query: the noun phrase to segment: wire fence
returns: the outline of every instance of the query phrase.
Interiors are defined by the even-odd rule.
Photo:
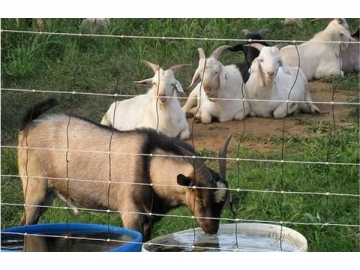
[[[38,147],[39,144],[27,139],[25,145],[2,145],[2,152],[9,149],[13,154],[17,151],[27,154],[21,160],[30,160],[32,154],[43,153],[45,159],[40,159],[44,164],[44,168],[36,173],[43,171],[43,175],[28,175],[27,171],[33,164],[25,165],[25,174],[20,174],[7,173],[2,169],[1,177],[2,181],[2,208],[7,211],[2,211],[2,224],[7,223],[9,219],[17,218],[8,214],[14,209],[32,209],[33,205],[41,214],[48,208],[68,211],[72,207],[78,211],[90,211],[100,213],[111,214],[116,213],[123,217],[128,216],[141,217],[138,222],[143,222],[138,228],[142,231],[146,230],[146,226],[154,227],[147,220],[165,218],[187,219],[191,221],[194,236],[188,245],[196,247],[196,236],[200,233],[194,229],[202,223],[194,221],[203,218],[194,212],[200,197],[193,196],[191,200],[186,203],[192,211],[190,215],[183,212],[165,212],[159,211],[164,207],[158,205],[159,192],[168,189],[174,192],[178,186],[175,179],[168,181],[152,181],[152,176],[142,175],[143,179],[132,178],[130,172],[128,178],[119,176],[111,158],[122,156],[122,161],[129,160],[129,164],[125,166],[124,171],[137,168],[140,172],[143,168],[138,168],[130,162],[144,158],[148,161],[147,169],[151,168],[153,159],[162,158],[164,166],[156,169],[167,175],[173,174],[170,170],[178,171],[173,167],[167,168],[167,159],[180,159],[201,160],[202,164],[212,167],[214,162],[224,159],[231,171],[227,171],[229,186],[224,189],[236,199],[241,201],[242,194],[246,194],[244,206],[237,205],[238,210],[235,215],[228,213],[218,218],[207,215],[207,219],[220,220],[220,224],[225,223],[250,223],[273,224],[283,226],[291,226],[306,234],[308,226],[319,228],[309,233],[307,237],[310,245],[316,246],[315,234],[319,233],[326,238],[326,228],[332,227],[336,229],[343,227],[356,230],[349,232],[353,241],[357,241],[356,232],[359,228],[360,191],[352,189],[334,187],[333,172],[337,176],[344,171],[351,171],[351,183],[359,186],[359,162],[358,153],[354,162],[342,157],[340,152],[335,148],[335,144],[340,144],[340,149],[346,149],[345,141],[334,142],[340,135],[335,132],[337,126],[344,127],[343,121],[352,126],[358,126],[358,120],[338,120],[336,116],[335,107],[347,106],[353,108],[359,107],[360,103],[356,99],[338,100],[334,97],[339,91],[336,86],[332,89],[331,100],[314,100],[313,104],[325,106],[330,106],[330,123],[327,130],[328,134],[323,137],[324,143],[318,150],[324,151],[325,155],[321,160],[317,159],[316,154],[312,157],[307,154],[299,160],[288,147],[287,139],[292,139],[296,137],[287,133],[287,125],[291,120],[288,116],[280,120],[282,124],[277,143],[281,150],[275,155],[258,155],[247,157],[244,149],[249,138],[247,130],[251,120],[250,116],[241,121],[230,121],[239,127],[239,132],[233,135],[236,139],[235,149],[230,156],[224,157],[215,156],[212,152],[185,155],[181,154],[170,154],[153,141],[151,148],[154,152],[127,152],[116,148],[117,131],[99,127],[110,134],[107,146],[98,148],[92,145],[85,149],[72,148],[76,135],[72,130],[76,128],[76,117],[69,116],[64,138],[54,137],[63,143]],[[49,180],[62,182],[67,186],[65,194],[54,193],[68,203],[64,205],[49,205],[45,198],[41,204],[24,203],[13,200],[13,196],[7,193],[7,183],[21,178],[25,187],[23,191],[26,198],[30,198],[36,190],[28,191],[31,186],[27,181],[34,179],[43,183]],[[192,38],[182,37],[110,35],[96,34],[25,31],[2,29],[2,33],[57,36],[69,36],[122,39],[149,39],[166,41],[171,40],[184,40],[233,42],[254,41],[245,39]],[[32,94],[45,94],[67,96],[111,97],[117,99],[128,99],[137,95],[125,93],[106,93],[90,91],[67,91],[34,87],[21,88],[15,87],[1,87],[2,92]],[[72,198],[70,186],[72,182],[79,188],[89,183],[95,188],[88,194],[90,198],[97,193],[96,189],[107,195],[106,202],[102,201],[98,207],[85,207],[79,198]],[[137,192],[137,196],[142,196],[149,202],[142,202],[139,197],[136,201],[140,204],[151,204],[146,208],[130,208],[114,206],[112,189],[117,190],[118,185],[127,190],[129,195]],[[84,161],[88,161],[90,156],[102,162],[102,166],[96,168],[101,172],[105,167],[109,178],[97,177],[91,174],[76,174],[70,159],[76,157],[84,160],[75,165],[77,170],[88,166]],[[215,97],[211,99],[212,103],[218,100],[226,101],[253,102],[286,102],[288,111],[290,104],[300,104],[308,102],[303,100],[284,100],[252,99],[244,97],[238,99],[230,97]],[[306,182],[306,172],[319,170],[323,180],[314,182],[313,190],[307,190],[309,186],[305,185],[303,191],[300,186],[298,190],[288,182],[293,178],[299,184]],[[357,212],[357,217],[346,219],[346,215],[334,218],[330,212],[337,198],[346,199],[343,203],[351,215]],[[251,214],[251,206],[245,201],[252,196],[266,204],[267,213],[260,218],[261,214]],[[205,129],[193,119],[188,119],[192,137],[187,141],[199,152],[205,149],[198,149],[194,139],[199,129]],[[278,183],[261,185],[248,185],[247,181],[253,181],[255,177],[268,174]],[[57,175],[48,175],[47,170],[52,171],[52,157],[57,155],[62,158],[61,164],[62,172]],[[201,182],[195,182],[190,188],[208,192],[214,192],[222,189],[215,186],[203,187]],[[326,200],[318,205],[311,205],[316,209],[305,209],[302,205],[307,199],[314,200],[320,199]],[[302,44],[304,40],[264,40],[262,41],[277,43]],[[325,242],[326,250],[332,250],[333,233]],[[2,168],[6,162],[13,162],[14,157],[9,158],[2,155]],[[241,240],[235,232],[236,244],[234,249],[239,250]],[[90,143],[96,142],[99,133],[88,134],[89,138],[94,137]],[[174,98],[185,102],[189,97],[185,96],[167,97]],[[290,168],[290,173],[287,166],[302,166],[303,172],[297,175],[301,169]],[[72,218],[67,213],[65,222],[71,223]],[[283,236],[281,232],[277,237],[280,242],[280,251]],[[340,46],[342,42],[325,41],[320,43],[334,43]],[[151,194],[140,194],[149,190],[140,187],[150,188]],[[158,173],[150,170],[145,174],[157,175]],[[240,213],[247,206],[250,210],[246,209],[246,216]],[[359,142],[357,137],[357,141],[349,141],[358,147]],[[251,134],[256,136],[256,130],[249,129]],[[155,110],[159,121],[159,111],[158,106]],[[311,132],[303,137],[312,138]],[[90,200],[100,200],[96,195]],[[319,212],[323,213],[324,217],[316,216]],[[295,196],[294,202],[287,196]],[[94,221],[90,215],[88,219],[90,223]],[[26,216],[21,220],[26,224]],[[76,140],[86,141],[85,137]],[[138,188],[139,192],[130,191]],[[130,145],[134,142],[130,141],[126,144]],[[255,168],[247,166],[251,163]],[[108,215],[107,220],[110,225],[110,219]],[[164,204],[170,203],[164,199]],[[40,140],[48,141],[45,137]],[[95,183],[104,183],[101,186]],[[2,99],[2,104],[7,101]],[[196,139],[201,142],[201,137]],[[90,166],[95,166],[95,161]],[[279,199],[273,198],[280,195]],[[271,212],[275,215],[272,219]],[[289,212],[294,217],[289,217]],[[340,173],[336,172],[340,167]],[[212,123],[206,126],[211,127]]]

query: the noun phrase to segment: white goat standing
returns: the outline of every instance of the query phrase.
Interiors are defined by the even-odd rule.
[[[256,43],[247,45],[252,46],[260,50],[260,54],[253,62],[249,70],[250,76],[245,86],[251,109],[250,116],[266,117],[283,118],[295,112],[300,111],[307,113],[320,113],[320,111],[312,102],[310,92],[307,86],[308,82],[302,70],[296,67],[288,67],[286,63],[280,58],[279,49],[275,46],[269,47]]]
[[[179,138],[185,140],[190,137],[190,132],[188,123],[177,96],[177,91],[183,93],[183,89],[179,81],[175,79],[174,74],[181,68],[185,66],[189,66],[189,64],[177,65],[170,68],[164,71],[159,65],[143,60],[142,61],[153,70],[155,74],[152,78],[133,82],[138,85],[148,85],[153,86],[148,90],[147,94],[139,95],[129,99],[113,102],[108,110],[102,119],[101,124],[111,126],[120,130],[130,130],[141,127],[147,127],[152,128],[169,136]]]
[[[345,19],[333,19],[325,29],[315,34],[313,38],[308,41],[296,46],[294,45],[289,45],[280,49],[280,54],[283,60],[290,66],[299,66],[303,71],[308,80],[319,79],[332,75],[344,75],[344,73],[341,69],[340,50],[343,52],[347,50],[349,42],[354,40],[350,35],[348,25]]]
[[[222,51],[231,47],[227,45],[223,45],[213,51],[209,58],[206,58],[203,48],[198,48],[199,56],[199,64],[197,70],[193,76],[191,84],[187,89],[193,89],[183,107],[183,111],[189,115],[195,115],[196,118],[200,118],[202,123],[210,123],[215,116],[221,122],[233,120],[242,120],[247,116],[250,110],[248,102],[244,99],[243,92],[244,83],[240,72],[236,65],[224,65],[217,60]]]

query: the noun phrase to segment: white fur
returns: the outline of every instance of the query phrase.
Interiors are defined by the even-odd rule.
[[[325,29],[315,34],[313,38],[306,42],[296,46],[295,45],[291,45],[281,48],[280,53],[283,60],[290,66],[299,66],[303,71],[308,80],[319,79],[332,75],[344,75],[344,73],[341,69],[340,48],[343,53],[348,47],[348,42],[353,40],[348,30],[348,25],[344,19],[333,19]],[[338,42],[342,42],[339,46]]]
[[[82,21],[81,26],[83,27],[88,31],[93,34],[98,34],[100,33],[106,28],[110,25],[110,20],[107,18],[87,18]]]
[[[359,32],[355,32],[352,34],[352,38],[353,36],[355,42],[348,45],[348,49],[345,52],[341,53],[342,65],[342,69],[345,74],[352,73],[359,73],[360,69],[360,49],[359,36]]]
[[[108,110],[102,119],[101,124],[111,126],[120,130],[129,130],[142,127],[152,128],[169,136],[174,137],[178,137],[184,140],[188,139],[190,135],[189,127],[184,113],[182,109],[176,93],[178,91],[183,93],[182,87],[179,81],[175,79],[174,74],[180,67],[186,65],[180,65],[164,70],[158,66],[144,60],[144,63],[151,67],[155,72],[154,77],[133,83],[140,85],[151,85],[152,87],[148,90],[147,94],[135,96],[134,98],[113,102]]]
[[[288,67],[286,63],[280,58],[279,50],[276,46],[268,47],[257,44],[261,46],[259,56],[253,62],[249,70],[250,76],[245,86],[251,109],[250,116],[282,118],[295,112],[300,111],[310,113],[321,112],[316,106],[312,104],[310,93],[307,87],[308,82],[304,74],[301,69],[294,67]],[[287,100],[292,101],[297,102],[287,102]],[[305,101],[303,104],[301,101]]]
[[[242,120],[247,116],[250,110],[248,102],[243,100],[244,86],[242,77],[238,68],[234,65],[224,65],[216,59],[224,49],[231,47],[231,46],[224,45],[216,49],[209,58],[206,58],[202,48],[198,49],[200,58],[198,67],[193,77],[192,82],[188,89],[195,87],[190,94],[188,99],[183,107],[183,111],[189,115],[195,115],[196,118],[200,118],[202,123],[210,123],[215,116],[221,122],[233,120]]]

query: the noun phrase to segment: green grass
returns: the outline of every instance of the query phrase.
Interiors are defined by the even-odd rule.
[[[281,19],[219,19],[113,19],[111,26],[104,34],[151,37],[174,37],[179,39],[87,37],[83,36],[47,35],[2,32],[1,77],[2,88],[49,90],[57,92],[31,92],[1,90],[1,229],[19,225],[23,207],[22,183],[17,176],[17,166],[15,149],[18,132],[18,117],[27,106],[45,97],[54,96],[61,102],[53,111],[75,113],[99,122],[114,97],[90,95],[94,93],[132,95],[146,92],[146,88],[135,86],[133,81],[152,77],[152,71],[139,61],[143,59],[168,67],[184,63],[193,63],[192,67],[184,69],[176,75],[184,87],[188,86],[198,62],[197,48],[202,46],[208,54],[221,44],[237,44],[237,41],[222,41],[218,39],[242,39],[241,29],[247,28],[253,31],[266,27],[272,31],[265,37],[269,39],[307,40],[327,25],[304,20],[303,28],[282,26]],[[229,153],[229,157],[239,157],[239,161],[228,162],[228,178],[237,214],[233,216],[228,206],[223,211],[223,222],[231,222],[236,219],[281,222],[300,232],[308,239],[309,251],[359,251],[358,235],[359,231],[359,106],[355,106],[348,118],[354,124],[346,128],[337,127],[336,134],[331,136],[332,125],[324,122],[316,122],[299,119],[299,123],[306,125],[310,136],[281,138],[273,135],[266,142],[273,147],[271,151],[260,152],[242,147]],[[89,212],[76,216],[57,201],[54,208],[50,209],[42,216],[40,222],[89,222],[122,225],[118,215]],[[153,237],[197,226],[191,218],[191,212],[185,207],[179,207],[154,226]],[[58,33],[82,33],[79,19],[52,19],[48,31]],[[333,77],[323,80],[337,89],[359,92],[359,76],[350,75],[343,78]],[[13,20],[1,19],[2,29],[29,30],[24,26],[17,26]],[[243,55],[226,53],[221,56],[222,63],[233,63],[241,60]],[[206,149],[199,149],[199,153],[205,157],[216,156],[216,152]],[[359,19],[347,19],[351,30],[358,26]],[[218,171],[217,162],[207,158],[206,163]],[[358,165],[328,165],[324,162],[351,164]],[[74,91],[86,94],[66,94]],[[250,137],[246,139],[257,141],[257,137]],[[274,162],[282,159],[288,162]]]

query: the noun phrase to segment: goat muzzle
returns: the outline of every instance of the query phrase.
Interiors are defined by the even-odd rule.
[[[218,232],[219,228],[219,220],[215,220],[208,219],[200,221],[200,226],[206,234],[216,234]]]
[[[210,98],[215,98],[217,97],[216,93],[215,93],[212,91],[210,90],[212,90],[211,87],[206,85],[207,86],[202,87],[204,88],[204,91],[207,97]]]
[[[167,96],[160,95],[159,97],[158,95],[158,100],[163,104],[165,104],[167,101]]]
[[[273,80],[275,77],[275,73],[273,72],[267,72],[266,75],[266,79],[269,81]]]

